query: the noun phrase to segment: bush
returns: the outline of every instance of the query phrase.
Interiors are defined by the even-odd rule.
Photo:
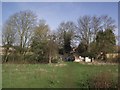
[[[114,76],[109,72],[103,72],[101,73],[96,75],[89,81],[91,89],[92,88],[117,88],[118,87],[118,83],[114,81],[113,80],[112,76]]]
[[[48,63],[49,61],[48,62],[48,57],[42,55],[36,54],[32,54],[34,55],[31,55],[30,59],[29,57],[30,62],[37,63]],[[28,58],[27,57],[27,59],[28,59]]]
[[[58,50],[59,54],[62,55],[64,54],[64,49],[62,48]]]
[[[95,58],[96,56],[96,54],[91,52],[83,52],[85,53],[81,53],[80,56],[84,57]]]
[[[11,54],[7,56],[7,57],[7,61],[5,62],[5,58],[6,56],[4,55],[2,55],[2,62],[5,63],[11,63],[11,62],[14,63],[19,63],[24,61],[24,56],[23,55],[15,54]]]
[[[58,63],[59,59],[52,59],[52,61],[50,62],[54,63]]]

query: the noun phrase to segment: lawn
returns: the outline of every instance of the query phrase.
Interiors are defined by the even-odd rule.
[[[73,88],[88,87],[87,84],[87,80],[88,80],[98,74],[104,72],[108,72],[112,74],[112,79],[115,81],[117,81],[118,71],[118,66],[116,65],[93,65],[83,64],[72,62],[63,62],[65,63],[57,64],[3,64],[2,67],[2,87],[5,88]]]

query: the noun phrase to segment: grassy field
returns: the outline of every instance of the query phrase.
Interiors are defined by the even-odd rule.
[[[88,87],[87,84],[87,80],[88,80],[98,74],[104,72],[108,72],[112,74],[112,79],[116,81],[117,81],[118,70],[118,66],[116,65],[90,65],[77,63],[71,62],[65,62],[67,63],[57,64],[3,64],[2,69],[2,79],[3,77],[2,83],[2,87],[5,88],[80,88],[80,87],[84,88]]]

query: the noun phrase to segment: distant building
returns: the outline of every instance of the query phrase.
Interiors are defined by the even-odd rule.
[[[118,57],[119,54],[117,53],[110,53],[106,54],[106,56],[109,60],[110,57],[111,59],[114,58]]]
[[[4,47],[0,46],[0,55],[3,55],[4,49]]]
[[[0,46],[0,55],[4,55],[5,51],[5,48],[2,46]],[[16,50],[15,49],[11,47],[9,48],[9,52]]]

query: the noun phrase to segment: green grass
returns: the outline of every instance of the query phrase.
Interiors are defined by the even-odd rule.
[[[74,88],[87,87],[87,85],[84,85],[81,83],[86,83],[87,80],[97,74],[103,72],[108,72],[112,73],[114,81],[115,80],[117,80],[118,68],[118,66],[116,65],[90,65],[71,62],[67,62],[69,63],[62,63],[66,65],[53,64],[3,64],[2,69],[3,70],[2,73],[2,87],[5,88],[40,88],[61,88],[59,87],[66,88]],[[81,85],[82,84],[82,87]]]

